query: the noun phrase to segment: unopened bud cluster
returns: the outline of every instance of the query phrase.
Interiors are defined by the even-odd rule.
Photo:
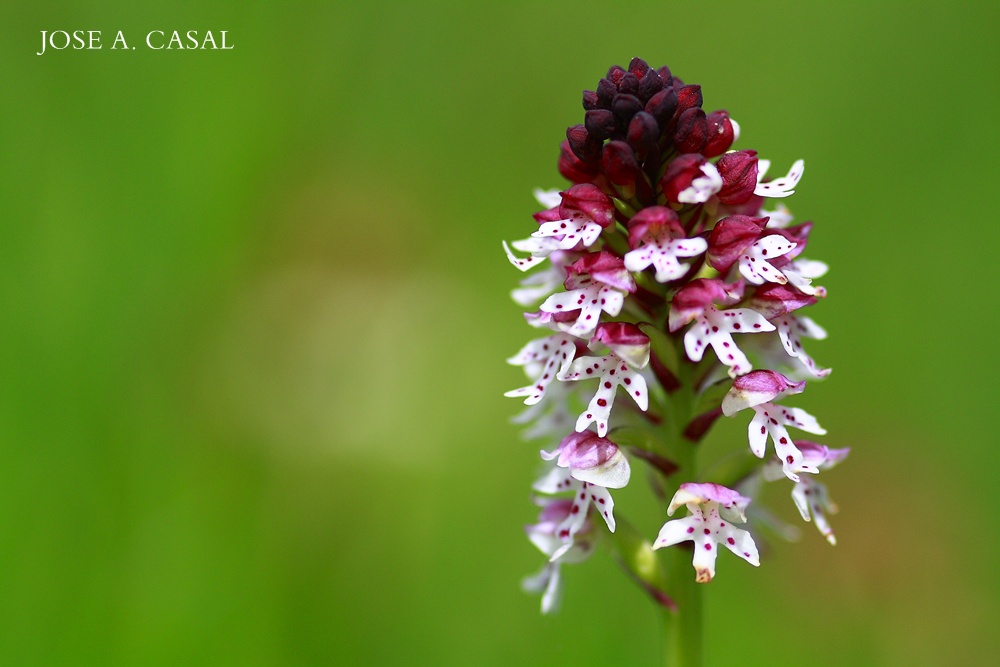
[[[766,481],[788,480],[796,508],[832,543],[836,542],[825,515],[835,510],[817,476],[848,454],[793,435],[794,431],[825,435],[813,416],[782,401],[828,373],[804,350],[803,339],[825,339],[825,331],[800,312],[827,295],[815,282],[828,268],[803,256],[813,224],[796,224],[781,201],[793,194],[804,170],[799,160],[782,177],[767,179],[770,164],[751,150],[732,151],[741,129],[725,110],[704,112],[701,86],[685,84],[665,67],[654,69],[637,57],[626,69],[613,66],[593,91],[583,92],[584,122],[568,128],[558,161],[559,172],[573,184],[560,191],[535,191],[542,210],[533,215],[538,226],[527,238],[503,244],[511,264],[528,274],[511,294],[539,335],[507,361],[524,368],[529,383],[506,393],[529,406],[515,421],[525,425],[524,437],[544,441],[541,456],[550,466],[534,487],[540,522],[526,528],[531,541],[549,558],[545,567],[525,585],[543,593],[543,611],[555,608],[560,590],[560,565],[586,559],[601,540],[619,549],[611,490],[627,486],[635,459],[654,470],[654,490],[675,489],[667,514],[685,506],[689,515],[666,522],[648,546],[654,549],[692,540],[697,582],[713,578],[717,552],[722,546],[755,566],[760,563],[754,537],[768,513],[747,513],[751,495]],[[696,479],[677,452],[702,440],[717,417],[750,413],[746,465],[708,465],[709,478]],[[661,602],[670,598],[647,573],[633,568],[632,574]]]

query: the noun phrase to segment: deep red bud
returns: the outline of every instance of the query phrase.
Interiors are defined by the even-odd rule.
[[[642,58],[634,57],[630,62],[628,69],[630,73],[631,73],[641,80],[650,69],[650,67]]]
[[[586,112],[585,117],[585,126],[590,136],[597,140],[602,141],[612,136],[616,129],[616,122],[613,112],[607,109],[594,109]]]
[[[708,125],[706,115],[702,109],[695,107],[684,111],[678,118],[674,134],[674,141],[680,153],[700,153],[707,143],[708,135]]]
[[[571,182],[578,183],[588,183],[595,179],[599,174],[599,166],[595,164],[590,164],[582,162],[575,156],[570,148],[568,141],[563,141],[560,147],[560,156],[558,162],[558,169],[561,175]]]
[[[681,86],[677,91],[677,95],[678,103],[676,115],[678,116],[689,108],[701,108],[703,101],[702,94],[700,85],[691,85]]]
[[[660,185],[668,201],[679,204],[678,195],[690,186],[692,181],[702,175],[701,167],[705,162],[704,157],[699,153],[680,155],[671,161],[660,181]]]
[[[768,218],[764,217],[759,218],[742,215],[731,215],[718,222],[713,229],[709,239],[709,247],[707,253],[707,259],[710,265],[724,275],[747,248],[761,237],[761,233],[767,224]]]
[[[632,119],[627,132],[627,141],[641,161],[647,154],[657,148],[659,133],[659,127],[652,115],[644,111],[639,111]]]
[[[567,128],[566,134],[570,147],[574,154],[584,162],[595,163],[600,159],[601,151],[601,142],[589,135],[584,125],[576,125]]]
[[[622,128],[627,128],[633,116],[644,107],[634,95],[622,94],[615,95],[612,105],[612,109],[616,119]]]
[[[734,128],[727,112],[723,110],[711,112],[707,117],[708,131],[708,140],[702,151],[706,158],[710,158],[722,155],[731,147],[735,137]]]
[[[615,65],[610,68],[606,76],[615,86],[618,89],[623,78],[627,72],[619,66]]]
[[[581,212],[595,222],[605,228],[614,224],[614,216],[615,208],[611,199],[598,188],[591,184],[573,185],[569,190],[562,193],[562,203],[559,208],[559,212],[563,219],[569,218],[574,212]]]
[[[670,88],[666,88],[653,95],[645,105],[645,110],[653,116],[661,128],[667,127],[676,112],[678,102],[676,93]]]
[[[600,80],[597,87],[598,105],[601,108],[610,109],[612,101],[617,92],[616,86],[608,79],[605,78]]]
[[[743,150],[722,155],[715,164],[723,180],[723,185],[717,196],[720,202],[730,206],[742,204],[748,201],[752,196],[757,183],[758,165],[757,153],[753,150]]]
[[[598,97],[596,91],[588,91],[584,90],[583,93],[583,107],[585,110],[589,110],[598,108]]]
[[[645,103],[657,93],[661,91],[663,87],[662,81],[658,73],[654,69],[649,69],[641,79],[638,92],[638,96],[641,102]]]
[[[628,73],[623,77],[619,87],[619,92],[623,94],[634,95],[638,94],[639,80],[633,73]]]

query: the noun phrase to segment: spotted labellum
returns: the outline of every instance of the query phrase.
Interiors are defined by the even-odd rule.
[[[752,149],[734,147],[744,132],[726,110],[705,110],[702,89],[635,57],[627,68],[613,66],[592,90],[584,91],[582,121],[568,128],[559,148],[557,165],[568,186],[534,192],[541,207],[518,240],[502,243],[509,262],[524,275],[512,296],[537,334],[507,361],[523,369],[528,380],[505,394],[522,400],[528,408],[516,418],[526,438],[539,440],[544,469],[532,488],[540,516],[525,532],[545,558],[541,571],[525,580],[525,589],[541,593],[543,613],[556,610],[565,580],[563,566],[582,563],[598,548],[606,548],[658,605],[681,615],[690,596],[671,594],[690,581],[705,584],[714,578],[720,549],[754,566],[760,566],[758,517],[770,516],[751,499],[767,482],[788,484],[793,505],[832,544],[836,542],[829,518],[836,510],[821,479],[849,453],[802,437],[827,434],[813,415],[794,405],[798,394],[831,372],[806,352],[803,341],[823,341],[827,332],[804,312],[827,297],[826,289],[814,283],[828,271],[824,263],[804,258],[814,224],[795,224],[786,202],[801,184],[805,163],[795,160],[784,173]],[[687,515],[666,520],[661,527],[632,525],[610,493],[629,484],[635,465],[643,466],[669,517],[684,508]],[[697,448],[718,418],[748,419],[746,441],[733,443],[726,461],[698,460]],[[693,564],[694,577],[671,576],[667,553]]]

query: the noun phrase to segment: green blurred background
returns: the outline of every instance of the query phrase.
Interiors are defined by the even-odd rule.
[[[535,517],[527,492],[537,469],[536,445],[519,442],[508,420],[520,404],[500,395],[522,379],[504,360],[533,335],[506,294],[520,276],[504,260],[499,240],[524,237],[533,227],[531,188],[563,186],[554,164],[564,128],[581,120],[580,91],[637,54],[704,88],[706,109],[727,108],[744,130],[738,147],[757,149],[783,172],[799,156],[806,160],[805,178],[790,204],[799,220],[816,220],[809,256],[830,263],[829,296],[814,316],[832,335],[810,351],[836,372],[798,400],[828,428],[827,444],[854,447],[850,460],[828,477],[840,545],[831,549],[808,524],[799,544],[777,544],[757,571],[725,555],[707,594],[708,658],[712,665],[939,665],[963,659],[1000,661],[994,638],[1000,618],[998,559],[995,306],[991,301],[1000,228],[995,210],[1000,11],[996,3],[725,3],[607,2],[413,3],[91,3],[62,1],[27,10],[6,2],[0,11],[3,94],[0,121],[0,665],[657,664],[659,649],[653,607],[605,555],[566,570],[565,607],[557,617],[542,617],[518,581],[542,562],[521,531]],[[137,41],[152,30],[228,30],[234,51],[109,51],[116,30]],[[106,49],[36,54],[42,30],[102,29]],[[725,447],[743,437],[743,421],[722,424],[710,446]],[[790,519],[791,503],[777,491],[769,499]]]

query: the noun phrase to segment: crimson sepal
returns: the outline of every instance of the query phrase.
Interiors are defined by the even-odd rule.
[[[552,208],[537,212],[531,215],[539,225],[548,222],[553,222],[565,219],[560,213],[560,207],[558,206]]]
[[[558,169],[561,175],[570,181],[576,183],[587,183],[593,181],[600,173],[599,166],[582,162],[572,151],[568,141],[563,141],[560,147],[560,156],[558,162]]]
[[[673,203],[681,203],[678,199],[679,193],[688,188],[694,179],[703,175],[701,168],[707,161],[700,153],[678,155],[669,165],[660,181],[660,186],[667,200]]]
[[[562,202],[559,208],[559,219],[570,219],[576,211],[582,213],[603,228],[607,228],[614,224],[614,217],[615,207],[611,199],[598,188],[591,184],[579,184],[573,186],[566,191],[562,193]]]
[[[700,85],[694,84],[692,85],[681,85],[677,91],[677,95],[678,103],[676,115],[678,118],[685,111],[692,108],[701,108],[703,102],[703,98]]]
[[[708,158],[716,157],[724,154],[734,142],[735,134],[731,120],[727,111],[719,110],[708,114],[707,119],[708,132],[707,134],[708,140],[701,152]]]
[[[641,210],[629,220],[628,227],[629,245],[631,249],[636,249],[643,244],[643,240],[647,237],[655,238],[663,227],[668,227],[672,237],[681,237],[685,235],[676,212],[667,207],[657,206],[651,206]]]
[[[628,66],[628,71],[641,80],[646,73],[652,68],[641,58],[637,57],[633,57]]]
[[[742,150],[722,155],[715,164],[723,180],[723,185],[720,191],[716,195],[720,202],[730,206],[744,204],[752,198],[757,183],[758,165],[757,151],[752,150]]]
[[[757,288],[752,298],[747,305],[752,309],[760,313],[769,320],[782,316],[800,308],[814,304],[818,301],[814,296],[806,295],[790,286],[785,284],[767,282]]]
[[[594,91],[590,91],[584,90],[582,102],[584,110],[590,110],[598,108],[598,94]]]
[[[645,111],[651,114],[661,128],[667,127],[676,112],[678,102],[676,92],[671,88],[666,88],[654,94],[648,101],[645,106]]]
[[[707,259],[710,265],[724,275],[747,248],[759,239],[768,221],[766,217],[758,218],[742,215],[731,215],[718,222],[713,229],[709,239],[709,247],[707,253]]]
[[[707,143],[709,129],[706,115],[701,108],[690,108],[679,114],[674,133],[674,141],[679,153],[701,153]]]
[[[633,293],[637,290],[634,282],[622,259],[607,251],[601,251],[588,253],[570,265],[566,267],[567,276],[563,286],[568,290],[577,289],[581,280],[581,276],[588,275],[594,279],[619,290]]]
[[[618,89],[622,80],[627,73],[627,71],[618,65],[613,65],[608,71],[606,78]]]
[[[649,153],[658,147],[659,127],[653,116],[644,111],[639,111],[632,119],[628,127],[627,138],[628,143],[634,150],[638,159],[643,160]]]
[[[614,83],[607,78],[603,78],[599,82],[596,93],[598,98],[598,106],[601,108],[610,109],[612,100],[617,93],[617,89]]]
[[[617,187],[624,198],[629,199],[635,195],[638,187],[642,187],[645,192],[645,181],[633,151],[627,143],[620,141],[609,141],[604,146],[601,163],[605,175],[610,183]]]
[[[600,159],[601,153],[601,142],[595,138],[590,136],[584,125],[580,124],[567,128],[566,134],[570,147],[573,152],[580,160],[590,163],[595,163]]]

